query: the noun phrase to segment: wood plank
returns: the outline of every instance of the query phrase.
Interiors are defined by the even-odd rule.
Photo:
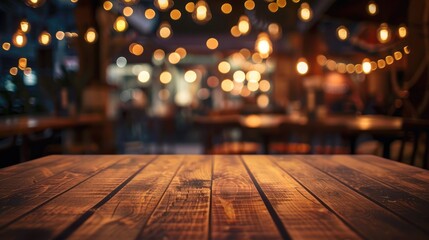
[[[94,213],[87,221],[73,232],[69,239],[135,239],[157,205],[174,176],[181,165],[183,160],[183,156],[170,156],[162,155],[154,162],[149,165],[132,179],[122,190],[98,209]]]
[[[377,161],[380,159],[374,158],[370,160],[364,160],[365,156],[359,156],[335,155],[331,157],[330,156],[330,160],[343,164],[346,166],[359,171],[372,178],[394,187],[402,190],[427,201],[429,201],[429,182],[417,179],[411,176],[407,175],[407,173],[402,173],[400,168],[396,170],[388,170],[383,167],[380,167],[372,163]],[[403,166],[405,170],[406,171],[406,166]]]
[[[356,231],[365,238],[374,239],[427,239],[429,236],[424,232],[415,226],[405,221],[379,205],[364,197],[325,173],[307,164],[292,156],[288,156],[287,158],[279,157],[277,163],[288,173],[329,208],[334,212]]]
[[[144,168],[154,157],[139,156],[124,159],[104,170],[88,180],[49,202],[48,204],[36,209],[22,218],[10,225],[5,229],[0,230],[0,239],[38,238],[52,238],[63,232],[68,227],[81,224],[82,218],[94,211],[102,204],[113,196],[128,181],[136,174]]]
[[[425,231],[429,233],[429,208],[427,208],[429,203],[406,192],[373,179],[356,170],[352,169],[333,161],[329,161],[329,157],[322,159],[317,156],[301,156],[300,159],[335,178],[345,184],[351,187],[355,190],[388,209],[392,212],[396,214],[418,226]]]
[[[12,176],[29,170],[35,168],[40,167],[44,165],[49,164],[52,162],[59,161],[57,160],[64,157],[61,155],[50,155],[38,159],[10,166],[0,169],[0,178],[1,180],[6,179]]]
[[[11,192],[37,183],[42,181],[47,178],[54,176],[80,163],[81,161],[88,160],[92,157],[89,156],[64,156],[51,163],[16,174],[10,177],[6,178],[0,180],[0,197],[7,195]]]
[[[78,164],[78,166],[65,171],[54,176],[46,179],[36,184],[28,186],[24,186],[16,191],[11,191],[11,194],[0,198],[0,228],[13,222],[25,214],[67,191],[91,177],[100,171],[114,164],[121,159],[125,158],[125,156],[120,158],[118,157],[112,160],[112,156],[95,156],[91,159],[86,159]]]
[[[281,239],[282,237],[262,199],[247,172],[239,156],[230,155],[214,156],[214,167],[212,187],[211,227],[211,239]]]
[[[275,164],[266,156],[256,156],[242,156],[243,160],[275,210],[292,239],[360,239],[362,238],[358,235],[345,224],[334,214],[327,209],[304,188]]]
[[[207,239],[209,235],[208,232],[209,228],[210,194],[212,171],[212,157],[204,156],[186,156],[184,164],[172,181],[166,192],[145,226],[143,230],[138,237],[140,239]]]

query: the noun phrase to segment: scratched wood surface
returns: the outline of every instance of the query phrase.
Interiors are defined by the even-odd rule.
[[[282,156],[262,155],[89,155],[54,155],[0,170],[0,239],[317,239],[429,239],[429,171],[424,170],[388,160],[366,155],[334,155],[330,156],[306,155],[286,155]]]

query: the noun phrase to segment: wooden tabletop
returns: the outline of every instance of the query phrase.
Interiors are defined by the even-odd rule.
[[[227,155],[222,156],[200,155],[165,155],[65,156],[55,155],[0,170],[0,239],[202,239],[429,239],[429,171],[372,156],[333,155],[329,156],[290,155],[284,156],[255,155],[251,156]]]

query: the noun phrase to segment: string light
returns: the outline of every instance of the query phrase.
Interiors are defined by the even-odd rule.
[[[199,24],[204,24],[211,20],[212,17],[210,9],[206,1],[202,0],[197,0],[199,1],[195,4],[195,8],[193,12],[192,13],[192,17],[195,22]]]
[[[307,22],[311,20],[313,13],[311,9],[309,4],[307,3],[302,3],[299,9],[298,10],[298,16],[302,21]]]
[[[172,79],[172,77],[171,73],[167,71],[163,71],[160,75],[160,77],[159,78],[161,83],[166,84],[170,83]]]
[[[221,10],[224,14],[230,14],[232,11],[232,5],[228,3],[224,3],[223,5],[222,3]]]
[[[133,13],[134,12],[132,8],[128,6],[124,8],[123,11],[123,15],[127,17],[130,17]]]
[[[259,34],[255,43],[255,49],[259,54],[262,58],[268,58],[271,53],[273,52],[272,43],[267,33],[263,32]]]
[[[181,12],[177,9],[173,9],[170,13],[170,18],[173,20],[179,20],[181,17]]]
[[[227,73],[230,71],[231,67],[229,63],[225,61],[223,61],[218,64],[218,68],[219,72],[226,74]]]
[[[115,21],[113,27],[115,31],[120,32],[124,32],[128,27],[128,23],[125,18],[126,17],[120,16],[118,16]]]
[[[192,2],[188,2],[185,6],[185,10],[189,13],[193,13],[194,9],[195,11],[195,6],[194,2],[190,1]]]
[[[168,57],[168,61],[172,64],[176,64],[180,62],[181,58],[179,54],[177,52],[174,52],[170,53]]]
[[[297,72],[302,75],[306,74],[308,72],[309,68],[307,61],[305,58],[299,58],[296,67]]]
[[[157,31],[159,37],[165,39],[170,38],[172,35],[172,31],[171,26],[168,22],[164,21],[166,22],[161,23],[160,28],[159,26],[158,33]]]
[[[156,14],[156,13],[153,9],[149,8],[145,10],[144,14],[146,18],[146,19],[150,20],[154,18],[155,18]]]
[[[14,46],[20,48],[25,46],[27,42],[27,38],[23,31],[21,30],[17,30],[12,37],[12,42]]]
[[[144,47],[141,44],[137,43],[132,43],[131,45],[130,43],[129,49],[130,53],[136,56],[138,56],[142,55],[144,51]]]
[[[57,31],[55,35],[58,41],[59,40],[63,40],[65,36],[65,33],[62,31]]]
[[[155,0],[154,3],[155,7],[159,9],[161,11],[165,11],[171,8],[174,4],[175,3],[171,0]]]
[[[197,78],[197,74],[196,72],[192,70],[189,70],[185,72],[184,77],[185,81],[189,83],[191,83],[195,82]]]
[[[10,50],[11,44],[8,42],[4,42],[2,45],[2,49],[6,51],[9,51]]]
[[[25,4],[30,7],[35,8],[37,8],[43,5],[46,1],[47,0],[25,0]]]
[[[210,38],[206,41],[206,45],[208,49],[213,50],[217,48],[219,44],[216,38]]]
[[[276,4],[277,4],[279,8],[283,8],[286,7],[287,3],[287,1],[285,0],[276,0]]]
[[[268,10],[273,13],[277,12],[279,8],[279,6],[274,2],[270,3],[268,5]]]
[[[138,79],[141,83],[145,83],[149,81],[150,79],[150,73],[146,71],[141,71],[138,75]]]
[[[187,52],[185,48],[181,47],[178,48],[174,51],[179,54],[180,58],[183,59],[187,56]]]
[[[88,29],[85,34],[84,37],[85,41],[89,43],[94,43],[97,39],[97,33],[94,28],[88,28]]]
[[[377,32],[377,38],[380,43],[385,43],[390,41],[391,37],[391,33],[389,28],[387,24],[386,23],[382,23],[378,29]]]
[[[244,4],[245,8],[250,11],[254,9],[255,7],[255,2],[252,0],[246,0]]]
[[[113,3],[110,1],[105,1],[103,4],[103,6],[104,10],[109,11],[113,8]]]
[[[378,8],[377,4],[373,1],[369,1],[367,5],[367,10],[368,14],[372,16],[377,14],[378,12]]]
[[[25,19],[24,19],[22,20],[21,20],[20,24],[20,28],[22,31],[22,32],[26,33],[30,31],[31,27],[30,23]]]
[[[251,27],[249,18],[245,15],[241,15],[238,22],[238,29],[241,34],[244,35],[248,34],[250,31]]]
[[[407,30],[406,26],[402,24],[402,25],[399,26],[398,31],[398,36],[401,38],[405,38],[407,35]]]
[[[337,35],[339,39],[343,41],[347,39],[349,35],[348,29],[344,26],[342,25],[337,28]]]
[[[280,39],[282,34],[282,30],[280,25],[276,23],[272,23],[268,25],[268,32],[271,37],[271,38],[276,39]]]
[[[371,71],[371,67],[370,60],[367,58],[365,58],[362,62],[362,67],[363,71],[365,74],[369,74]]]
[[[51,40],[51,36],[47,31],[43,31],[39,36],[38,40],[40,44],[45,46],[50,44]]]

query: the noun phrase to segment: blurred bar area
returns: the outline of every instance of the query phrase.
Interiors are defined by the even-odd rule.
[[[0,146],[0,168],[52,154],[372,154],[424,168],[429,168],[429,1],[422,0],[195,0],[1,0],[0,5]]]

